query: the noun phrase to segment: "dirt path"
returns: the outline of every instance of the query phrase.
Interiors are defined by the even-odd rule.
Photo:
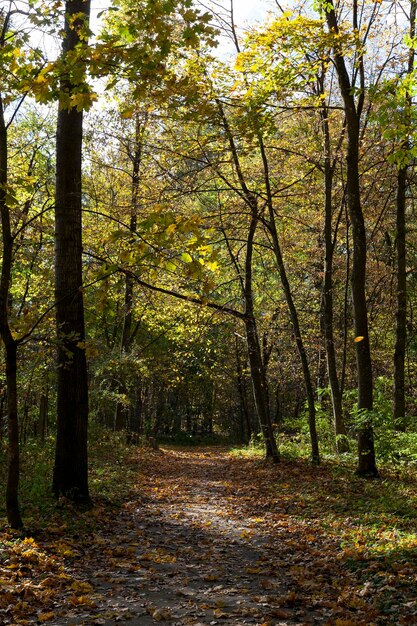
[[[304,504],[295,492],[277,499],[273,481],[280,481],[285,492],[285,468],[276,469],[242,459],[237,459],[220,450],[165,450],[139,461],[137,495],[112,519],[85,541],[68,571],[72,578],[80,581],[74,608],[68,612],[68,598],[62,597],[65,613],[48,624],[125,624],[145,626],[160,622],[180,626],[225,625],[291,626],[295,624],[321,624],[329,626],[342,626],[403,623],[389,617],[379,620],[367,584],[354,587],[341,561],[338,541],[329,537],[323,528],[322,520],[302,515]]]
[[[92,538],[91,552],[78,560],[74,574],[89,581],[93,585],[96,605],[94,618],[89,607],[81,616],[78,608],[67,623],[115,624],[121,619],[128,624],[152,624],[163,621],[177,625],[218,624],[303,624],[307,616],[304,610],[282,608],[282,604],[291,599],[291,585],[284,571],[270,569],[267,544],[269,536],[257,531],[257,519],[242,519],[236,494],[235,462],[224,452],[165,451],[154,455],[154,471],[144,476],[145,494],[126,504],[123,511],[110,527]]]

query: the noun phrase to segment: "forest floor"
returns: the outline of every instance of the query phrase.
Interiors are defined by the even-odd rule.
[[[127,624],[141,626],[163,623],[181,626],[225,625],[291,626],[295,624],[321,624],[331,626],[417,624],[416,483],[396,480],[394,476],[381,481],[362,481],[344,469],[329,465],[313,469],[304,461],[288,460],[274,466],[253,458],[233,455],[220,448],[165,448],[159,451],[136,450],[134,461],[136,481],[129,500],[115,508],[108,499],[97,500],[94,508],[80,515],[83,526],[63,523],[59,515],[25,539],[2,528],[0,536],[0,625]]]

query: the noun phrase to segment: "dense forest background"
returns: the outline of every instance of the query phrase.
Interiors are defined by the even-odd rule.
[[[378,476],[377,462],[414,463],[417,457],[415,381],[417,374],[415,192],[415,2],[298,2],[284,11],[277,2],[265,22],[245,30],[234,23],[232,4],[213,12],[189,0],[114,1],[89,25],[90,4],[81,0],[49,3],[33,1],[0,3],[0,206],[2,229],[2,270],[0,286],[0,331],[5,349],[0,374],[0,433],[8,453],[7,505],[10,524],[22,525],[18,506],[19,448],[57,436],[54,481],[55,494],[87,501],[87,417],[95,438],[106,429],[117,431],[131,443],[231,441],[265,446],[266,455],[276,461],[281,455],[309,454],[316,465],[324,454],[357,455],[357,472],[363,476]]]

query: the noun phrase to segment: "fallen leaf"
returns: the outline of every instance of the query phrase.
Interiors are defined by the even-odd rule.
[[[55,613],[53,612],[47,612],[43,613],[39,613],[37,617],[38,621],[42,622],[46,622],[49,621],[55,617]]]
[[[171,620],[172,616],[172,612],[169,609],[165,608],[158,608],[160,609],[155,609],[152,613],[152,618],[156,620],[157,621],[167,621]]]

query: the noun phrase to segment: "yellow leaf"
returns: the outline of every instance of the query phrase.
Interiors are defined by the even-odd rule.
[[[358,343],[364,340],[364,336],[357,336],[356,338],[355,336],[354,342],[357,343]]]
[[[134,105],[123,110],[120,114],[121,118],[124,119],[128,119],[132,118],[135,111],[135,109]]]
[[[67,558],[71,558],[75,556],[76,556],[75,552],[68,548],[63,550],[62,555]]]
[[[177,226],[174,222],[167,227],[165,231],[167,235],[174,233],[177,227]]]
[[[76,108],[77,111],[87,110],[91,107],[93,103],[97,98],[96,94],[89,92],[81,92],[70,95],[70,108]]]
[[[91,608],[96,606],[94,600],[93,600],[87,596],[82,595],[80,596],[71,596],[68,600],[68,602],[74,606],[87,606]]]
[[[23,542],[24,545],[32,545],[36,547],[37,547],[37,545],[35,541],[32,537],[28,537],[24,539]]]
[[[81,594],[85,594],[92,593],[93,591],[93,587],[90,583],[82,581],[74,581],[71,586],[71,589],[75,592]]]
[[[54,612],[46,612],[44,613],[38,614],[37,619],[41,622],[45,622],[49,621],[54,618],[55,615]]]

